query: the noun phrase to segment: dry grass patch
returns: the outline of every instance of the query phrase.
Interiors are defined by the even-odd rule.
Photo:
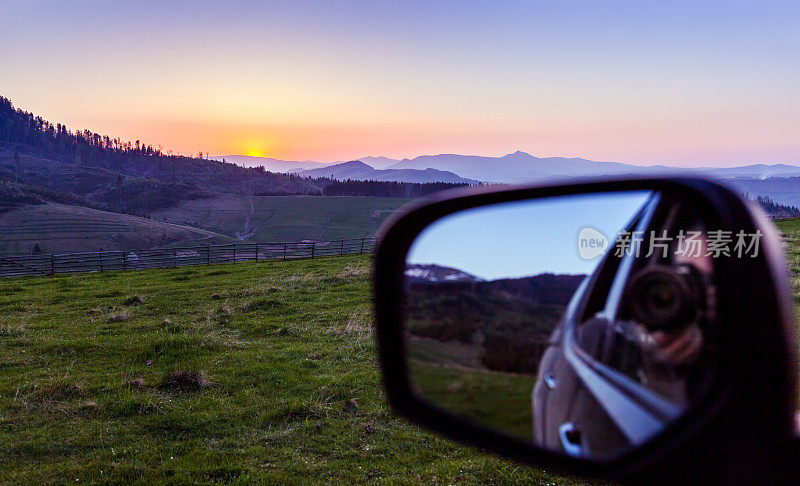
[[[34,385],[30,393],[22,397],[23,402],[28,403],[44,403],[61,401],[83,396],[83,389],[81,385],[74,383],[57,383],[40,386]],[[17,394],[21,395],[20,390]]]
[[[285,282],[305,282],[310,281],[317,280],[317,276],[312,273],[306,273],[302,274],[293,274],[285,278]]]
[[[140,377],[129,380],[127,383],[127,387],[134,390],[140,390],[145,388],[145,382],[143,378]]]
[[[159,388],[169,391],[176,392],[191,391],[195,391],[207,388],[210,384],[204,371],[189,371],[177,370],[168,374],[162,381]]]
[[[360,263],[356,264],[352,264],[352,263],[345,266],[345,267],[342,271],[338,273],[337,277],[347,279],[371,274],[371,267],[367,264]]]
[[[130,315],[126,312],[112,312],[107,318],[107,322],[112,323],[126,322],[130,319]]]
[[[142,296],[138,295],[134,295],[123,300],[122,305],[127,306],[136,306],[144,304],[145,300]]]
[[[0,337],[19,337],[24,336],[26,331],[26,327],[25,322],[21,322],[13,323],[4,322],[0,324]]]
[[[330,328],[330,331],[335,335],[342,335],[351,336],[360,339],[367,339],[371,337],[373,330],[372,317],[370,312],[363,310],[355,310],[350,316],[344,325],[335,325]]]

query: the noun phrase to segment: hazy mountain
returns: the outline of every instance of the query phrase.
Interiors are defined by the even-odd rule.
[[[642,166],[613,162],[599,162],[581,158],[549,157],[536,157],[521,150],[501,157],[493,157],[452,154],[426,155],[398,161],[385,157],[364,157],[358,162],[327,164],[316,162],[295,162],[253,157],[227,156],[225,160],[252,165],[265,165],[268,171],[295,172],[302,168],[301,174],[308,177],[330,177],[336,179],[367,179],[387,181],[422,182],[492,182],[519,183],[531,181],[543,181],[566,177],[593,177],[605,175],[625,175],[676,174],[695,173],[727,180],[742,192],[748,192],[753,196],[767,196],[777,203],[800,206],[800,166],[785,164],[754,164],[735,167],[723,167],[679,168],[662,165]]]
[[[227,162],[236,164],[245,167],[254,167],[263,166],[267,171],[285,173],[294,173],[306,170],[324,167],[333,163],[327,163],[311,161],[288,161],[271,158],[240,155],[211,156],[212,160],[222,161],[223,159]]]
[[[773,165],[759,164],[727,168],[713,168],[709,167],[694,169],[681,168],[662,165],[642,166],[613,162],[600,162],[579,158],[550,157],[546,158],[536,157],[524,152],[519,151],[500,157],[470,156],[451,154],[428,155],[409,159],[404,159],[389,168],[405,168],[421,169],[430,167],[453,172],[461,176],[484,181],[511,183],[564,176],[591,176],[628,174],[681,173],[695,171],[715,177],[724,178],[744,177],[755,178],[800,176],[800,167],[786,164],[777,164]]]
[[[399,159],[393,159],[381,156],[376,157],[368,156],[357,159],[376,169],[385,169],[399,162]]]
[[[363,157],[359,160],[371,168],[379,170],[417,170],[434,169],[451,173],[462,178],[485,182],[517,183],[563,177],[588,177],[605,175],[683,173],[695,171],[714,177],[725,178],[744,178],[793,177],[800,176],[800,166],[784,164],[757,164],[725,168],[705,167],[692,169],[659,165],[643,166],[614,162],[601,162],[580,158],[550,157],[537,157],[522,151],[497,157],[450,154],[426,155],[398,160],[380,156]],[[328,163],[309,161],[286,161],[270,158],[230,155],[224,157],[226,161],[249,167],[264,165],[267,171],[292,173],[342,165],[342,162]],[[376,180],[411,181],[406,179],[392,179],[390,173],[383,173]],[[322,176],[326,171],[319,171],[315,177]],[[422,178],[413,182],[425,182]],[[393,173],[398,177],[404,173]],[[215,160],[223,160],[221,155]],[[447,182],[457,182],[448,178]],[[413,176],[406,172],[405,177]],[[316,173],[306,173],[310,176]]]
[[[697,170],[722,178],[751,178],[762,179],[770,177],[787,177],[800,176],[800,167],[791,165],[783,164],[768,165],[764,164],[754,164],[745,166],[728,168],[702,168]]]
[[[281,160],[273,158],[241,155],[223,155],[211,157],[212,160],[225,161],[245,167],[253,167],[264,166],[266,170],[273,172],[290,173],[296,173],[305,170],[310,170],[340,164],[347,161],[330,162]],[[380,156],[374,157],[369,156],[357,159],[376,169],[384,169],[399,162],[399,160]]]
[[[473,156],[451,154],[427,155],[409,159],[405,159],[390,167],[390,169],[419,169],[434,168],[453,172],[463,177],[490,182],[506,182],[510,183],[563,176],[588,176],[606,174],[640,173],[648,168],[613,162],[596,162],[579,158],[568,158],[558,157],[540,158],[521,151],[499,157]]]
[[[742,193],[749,193],[750,197],[761,196],[766,196],[776,203],[780,204],[800,207],[800,177],[770,177],[768,178],[741,178],[729,179],[727,182]]]
[[[308,170],[301,172],[301,176],[316,178],[325,177],[338,180],[365,180],[388,181],[420,183],[435,182],[462,183],[474,183],[478,181],[463,178],[451,172],[429,168],[424,170],[408,169],[394,169],[378,170],[360,161],[350,161],[322,168]]]

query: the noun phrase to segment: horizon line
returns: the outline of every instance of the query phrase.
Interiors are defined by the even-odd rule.
[[[556,159],[579,160],[595,163],[605,163],[618,164],[646,168],[663,167],[692,170],[710,169],[708,170],[740,168],[761,165],[771,167],[782,165],[800,167],[800,161],[796,162],[742,162],[741,165],[719,166],[708,165],[704,166],[691,166],[673,165],[665,163],[654,163],[648,166],[646,162],[638,162],[634,163],[628,162],[607,161],[595,160],[580,156],[569,157],[565,156],[538,156],[522,150],[515,151],[496,156],[491,155],[463,154],[452,152],[445,152],[434,154],[423,154],[412,157],[395,158],[382,155],[368,155],[348,160],[336,160],[324,161],[307,159],[303,160],[291,160],[272,157],[241,154],[213,155],[207,157],[211,159],[220,159],[228,157],[244,157],[250,159],[263,159],[291,163],[312,163],[332,165],[356,161],[362,162],[366,158],[383,158],[399,162],[406,160],[413,160],[420,157],[453,156],[466,157],[481,157],[498,159],[519,153],[540,159]]]

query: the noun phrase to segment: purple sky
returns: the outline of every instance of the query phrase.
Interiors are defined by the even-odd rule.
[[[611,2],[470,2],[301,2],[43,2],[27,0],[0,2],[0,67],[0,93],[22,108],[58,122],[132,140],[138,139],[185,153],[252,154],[288,159],[343,160],[371,154],[398,158],[437,153],[500,155],[520,149],[539,156],[574,156],[632,163],[701,166],[800,162],[800,2]]]

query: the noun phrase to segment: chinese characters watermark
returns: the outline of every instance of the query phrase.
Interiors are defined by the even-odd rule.
[[[654,255],[667,258],[671,250],[675,256],[687,258],[708,258],[733,257],[742,258],[746,257],[755,258],[759,253],[762,233],[759,229],[752,233],[746,233],[742,230],[735,233],[731,231],[721,230],[716,230],[704,232],[679,230],[678,234],[668,235],[666,231],[661,232],[651,231],[647,234],[643,231],[624,231],[618,234],[614,247],[614,255],[620,257],[628,255],[641,256],[648,258]]]

